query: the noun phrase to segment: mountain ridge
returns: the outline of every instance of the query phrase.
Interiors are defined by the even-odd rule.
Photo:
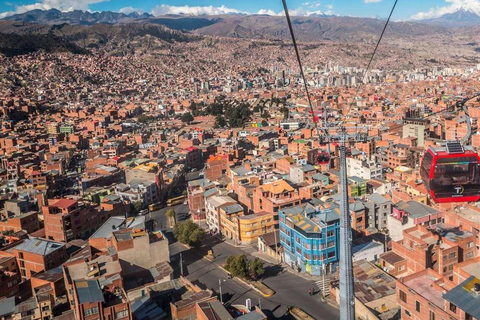
[[[461,8],[453,13],[448,13],[436,18],[417,20],[417,22],[424,24],[434,26],[438,26],[453,29],[467,27],[471,27],[480,25],[480,15],[470,9],[465,8]]]

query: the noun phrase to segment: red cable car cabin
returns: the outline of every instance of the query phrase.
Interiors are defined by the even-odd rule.
[[[330,162],[330,156],[328,152],[324,151],[319,151],[317,154],[317,163],[321,165],[329,164]]]
[[[446,147],[434,148],[430,147],[426,152],[422,161],[420,172],[423,182],[429,193],[435,202],[439,203],[462,202],[474,202],[480,200],[480,156],[470,147],[464,148],[459,142],[454,143],[447,143]]]

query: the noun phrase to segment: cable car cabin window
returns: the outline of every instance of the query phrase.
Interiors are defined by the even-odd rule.
[[[424,183],[427,184],[429,181],[430,171],[432,163],[433,157],[431,153],[430,152],[426,152],[424,156],[421,167],[420,174]]]
[[[431,184],[431,188],[435,193],[437,197],[452,197],[471,196],[480,194],[480,185],[479,164],[476,157],[456,157],[452,158],[439,158],[435,166],[434,175]]]

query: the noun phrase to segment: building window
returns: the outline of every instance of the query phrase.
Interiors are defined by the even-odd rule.
[[[399,297],[402,302],[407,303],[407,296],[405,292],[401,290],[399,290]]]
[[[403,271],[405,268],[405,266],[403,265],[400,266],[396,269],[399,271]]]
[[[473,247],[473,241],[467,243],[467,248],[469,248]]]
[[[94,307],[89,309],[84,310],[84,315],[85,317],[93,315],[98,314],[98,307]]]
[[[449,259],[453,259],[456,258],[456,253],[454,252],[449,254]]]
[[[120,319],[128,316],[128,310],[123,310],[119,312],[116,312],[115,315],[115,319]]]
[[[405,314],[410,317],[411,315],[411,314],[406,308],[405,310]]]
[[[328,248],[333,247],[335,246],[335,242],[333,241],[329,241],[327,244],[327,246]]]
[[[327,237],[333,236],[334,235],[334,231],[327,231]]]
[[[421,305],[419,301],[416,301],[416,307],[415,308],[417,312],[421,312]]]
[[[435,320],[435,315],[434,311],[430,310],[429,313],[429,320]]]
[[[451,303],[450,304],[449,308],[450,310],[450,311],[456,314],[457,310],[457,306],[455,304]]]
[[[329,252],[328,254],[328,258],[332,258],[335,257],[335,252]]]
[[[468,259],[473,257],[474,256],[474,252],[469,252],[466,254],[466,258]]]

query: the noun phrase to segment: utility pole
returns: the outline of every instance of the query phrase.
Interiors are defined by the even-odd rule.
[[[223,306],[223,302],[222,287],[222,282],[221,284],[222,280],[220,278],[219,281],[219,289],[220,301]]]
[[[181,276],[183,276],[183,263],[182,254],[180,251],[180,266]]]
[[[326,268],[324,263],[322,261],[322,294],[324,298],[325,296],[325,274]]]
[[[277,240],[276,231],[274,227],[274,231],[275,245],[275,257],[278,263],[281,263],[278,260],[278,251]]]

